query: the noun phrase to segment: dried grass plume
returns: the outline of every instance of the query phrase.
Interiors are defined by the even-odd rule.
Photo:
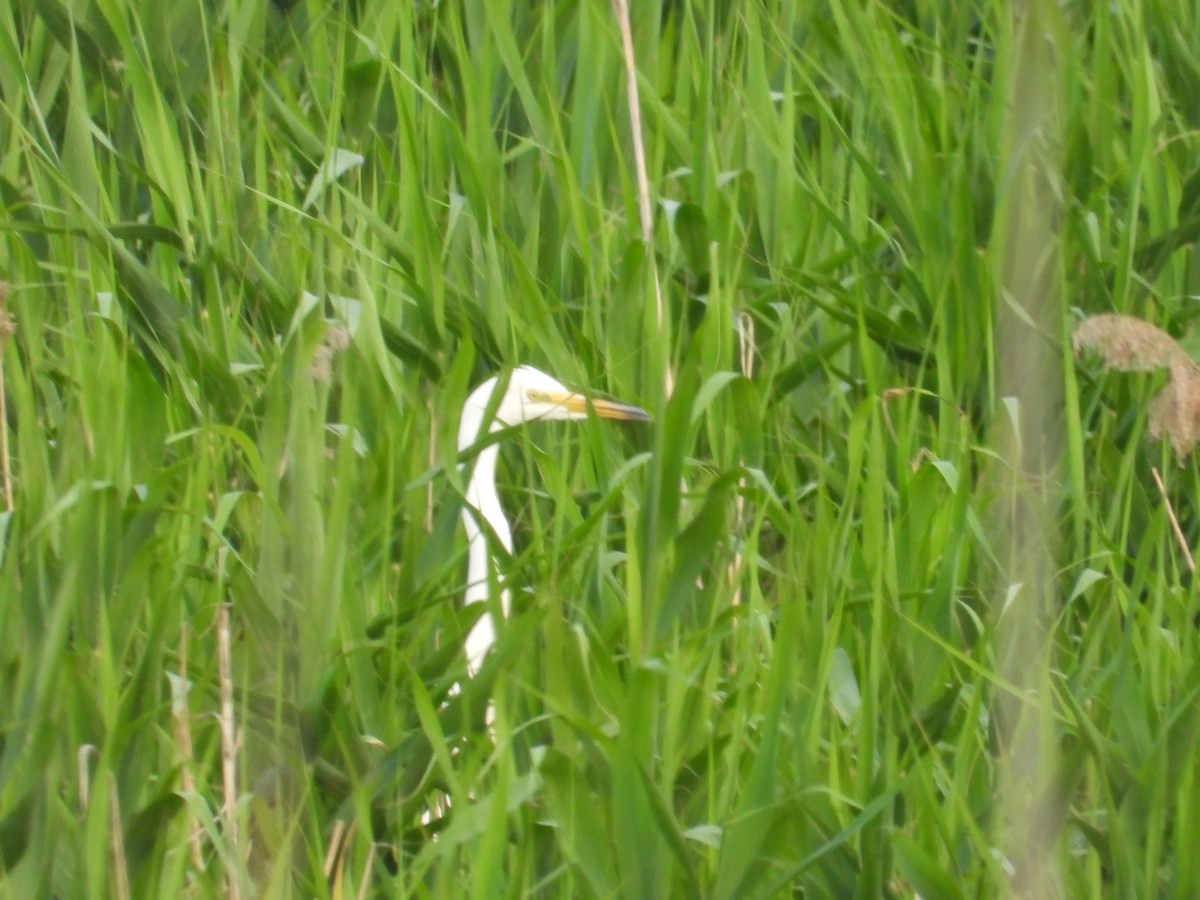
[[[1170,381],[1152,400],[1149,407],[1149,432],[1153,439],[1169,438],[1180,464],[1200,440],[1200,364],[1193,360],[1174,338],[1157,326],[1135,317],[1119,314],[1101,314],[1085,318],[1076,329],[1071,342],[1076,355],[1087,349],[1098,352],[1105,367],[1122,371],[1153,371],[1164,368],[1170,369]]]

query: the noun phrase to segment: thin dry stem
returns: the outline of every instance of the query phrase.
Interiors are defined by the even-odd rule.
[[[331,880],[338,876],[342,867],[342,858],[345,845],[349,838],[346,820],[338,819],[334,824],[328,843],[323,865],[323,874],[327,880]]]
[[[237,788],[236,773],[237,739],[233,705],[233,692],[230,661],[230,604],[222,604],[218,611],[218,659],[220,690],[220,722],[223,786],[223,815],[230,846],[236,850],[239,844],[236,814]],[[234,900],[241,898],[237,868],[231,868],[227,880],[227,896]]]
[[[638,191],[639,213],[643,238],[649,246],[653,231],[652,214],[640,113],[640,99],[637,84],[637,71],[628,3],[624,0],[613,0],[622,39],[622,46],[627,78],[627,96],[631,123],[635,168]],[[661,322],[661,308],[658,315]]]
[[[900,387],[898,388],[885,388],[881,395],[882,402],[881,406],[886,428],[894,443],[899,443],[899,438],[890,416],[889,410],[890,400],[895,398],[907,396],[917,389],[910,387]]]
[[[363,871],[356,896],[356,900],[365,900],[368,888],[371,882],[370,874],[372,871],[377,850],[379,845],[376,843],[372,843],[368,851],[367,858],[363,867]]]
[[[113,860],[114,893],[118,900],[130,900],[130,890],[127,860],[123,840],[123,832],[116,776],[109,772],[110,822],[110,848]]]
[[[1160,474],[1156,467],[1152,467],[1153,476],[1162,496],[1171,526],[1176,540],[1184,555],[1189,569],[1194,574],[1196,570],[1196,565],[1174,511]]]
[[[187,679],[187,643],[188,627],[186,622],[180,628],[178,677],[172,685],[172,716],[176,740],[182,757],[181,774],[181,784],[185,793],[194,794],[196,790],[194,771],[194,755],[190,732],[188,699],[189,683]],[[190,853],[193,865],[199,870],[203,869],[202,837],[203,828],[199,820],[193,815],[189,837]]]
[[[737,318],[737,332],[740,370],[743,376],[749,380],[753,378],[753,368],[755,345],[754,326],[752,316],[742,311]],[[741,589],[737,579],[743,562],[741,551],[736,551],[730,562],[727,573],[735,587],[730,605],[739,606],[741,601]],[[735,500],[735,529],[741,534],[746,519],[744,494],[739,490]],[[745,477],[739,480],[739,486],[745,487]],[[739,458],[738,464],[743,465],[745,461]]]
[[[656,321],[660,331],[664,323],[663,302],[661,284],[652,246],[653,222],[649,183],[647,173],[637,78],[637,72],[628,2],[624,0],[613,0],[614,9],[622,39],[622,47],[626,70],[626,85],[632,136],[640,218],[642,235],[646,248],[647,259],[652,271],[656,306]],[[667,397],[673,393],[673,377],[668,363],[664,372],[664,389]]]

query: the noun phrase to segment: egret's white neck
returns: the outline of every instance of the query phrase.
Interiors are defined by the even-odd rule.
[[[467,582],[464,604],[486,601],[490,595],[489,582],[498,576],[498,570],[488,548],[488,538],[480,526],[480,519],[486,522],[503,549],[511,555],[513,547],[511,530],[501,508],[495,482],[499,448],[494,443],[480,451],[474,460],[464,465],[471,473],[466,489],[467,506],[463,510],[462,517],[468,541],[468,563]],[[464,405],[458,437],[458,448],[460,452],[474,445],[482,435],[484,414],[498,379],[492,378],[476,389]],[[491,615],[485,612],[477,621],[467,638],[466,647],[469,674],[473,675],[477,672],[487,651],[494,642],[495,630]],[[510,598],[508,589],[502,589],[499,596],[502,612],[505,617],[509,614]],[[500,430],[504,425],[493,420],[488,431]]]

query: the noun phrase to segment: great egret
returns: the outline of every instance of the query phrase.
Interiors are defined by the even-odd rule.
[[[590,411],[603,418],[648,422],[649,416],[642,408],[617,402],[590,398],[569,390],[554,378],[530,366],[521,366],[514,369],[498,402],[493,404],[493,394],[501,383],[500,377],[491,377],[471,393],[463,406],[458,439],[459,452],[471,447],[481,438],[489,407],[494,406],[495,411],[487,430],[491,432],[534,420],[585,420]],[[489,575],[495,565],[478,517],[486,521],[502,548],[511,555],[513,549],[511,528],[500,504],[495,481],[499,446],[493,442],[477,453],[466,489],[466,502],[462,517],[468,540],[468,571],[464,605],[486,601],[489,595]],[[496,638],[491,614],[485,611],[475,623],[466,640],[468,672],[473,677]],[[511,605],[508,588],[501,588],[499,600],[503,615],[507,617]]]

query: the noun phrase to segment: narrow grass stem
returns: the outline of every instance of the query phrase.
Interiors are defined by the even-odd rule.
[[[233,699],[233,685],[231,671],[230,638],[230,604],[222,603],[218,610],[217,632],[220,705],[221,762],[223,789],[222,813],[228,842],[238,861],[242,861],[237,818],[237,770],[238,742]],[[227,895],[235,900],[240,897],[240,878],[236,867],[232,867],[227,874]]]

